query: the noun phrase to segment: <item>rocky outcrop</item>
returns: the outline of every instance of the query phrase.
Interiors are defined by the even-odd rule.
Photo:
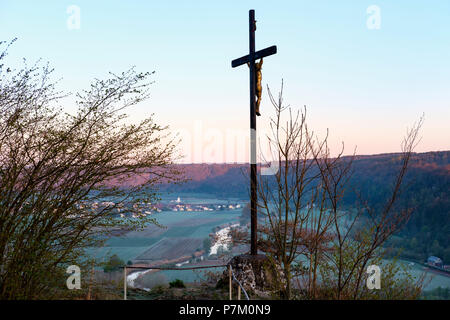
[[[276,281],[276,273],[269,260],[265,255],[254,255],[244,254],[233,257],[229,262],[228,265],[230,265],[236,278],[248,293],[254,293],[261,295],[272,290],[273,286]],[[228,286],[229,277],[228,270],[225,270],[221,279],[218,284],[218,286]]]

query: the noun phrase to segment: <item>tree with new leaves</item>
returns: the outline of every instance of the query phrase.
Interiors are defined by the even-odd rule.
[[[153,73],[138,73],[131,69],[120,74],[112,74],[105,80],[95,79],[88,89],[75,95],[76,114],[65,113],[61,106],[69,97],[56,90],[57,83],[52,80],[52,69],[38,62],[30,66],[24,61],[24,65],[19,71],[6,66],[7,49],[11,43],[0,42],[0,100],[0,299],[30,299],[52,296],[52,288],[63,285],[64,267],[71,264],[82,263],[86,247],[99,245],[114,231],[135,229],[155,220],[140,215],[142,209],[138,204],[142,202],[153,203],[157,200],[157,185],[162,182],[168,183],[179,181],[179,171],[172,165],[176,155],[177,138],[169,135],[167,128],[156,123],[153,116],[143,119],[138,123],[127,123],[125,109],[149,98],[149,79]],[[117,219],[117,211],[124,208],[136,215],[137,219]],[[136,176],[140,177],[137,184],[127,182]]]
[[[103,264],[103,268],[104,272],[111,272],[121,270],[121,269],[125,264],[126,263],[115,254],[111,255],[108,260]]]

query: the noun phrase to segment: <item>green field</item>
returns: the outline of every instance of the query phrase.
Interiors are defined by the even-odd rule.
[[[237,223],[242,210],[234,210],[191,212],[181,212],[165,211],[151,215],[165,228],[163,228],[150,224],[141,231],[130,232],[124,236],[110,238],[104,247],[98,248],[89,248],[88,253],[99,260],[104,261],[115,253],[124,261],[134,261],[145,258],[153,260],[174,258],[174,255],[190,255],[199,247],[202,240],[208,237],[215,227],[228,223]],[[439,287],[450,287],[450,278],[439,274],[427,272],[427,276],[432,278],[425,289],[429,290]],[[162,272],[169,281],[179,278],[189,282],[198,279],[198,274],[191,271],[165,271]],[[192,195],[182,197],[183,201],[194,203],[228,203],[224,200],[220,200],[209,197],[199,199]],[[412,276],[420,276],[424,270],[423,266],[414,263],[411,267]],[[167,196],[162,200],[166,201],[175,200],[175,196]]]
[[[225,210],[221,211],[189,212],[179,212],[165,211],[151,215],[161,224],[167,228],[163,229],[152,224],[147,226],[144,230],[132,232],[120,237],[114,237],[108,240],[105,246],[100,248],[89,248],[88,253],[101,261],[106,260],[111,254],[117,254],[123,261],[134,260],[139,256],[143,254],[164,238],[178,238],[197,239],[194,243],[199,244],[198,239],[203,240],[212,232],[214,228],[223,224],[232,222],[236,223],[241,213],[241,210]],[[167,258],[164,254],[171,249],[166,246],[159,249],[155,247],[152,251],[152,258],[158,257],[158,249],[161,260]],[[192,254],[190,247],[186,246],[186,252],[177,249],[177,253]],[[173,245],[176,246],[176,241]]]

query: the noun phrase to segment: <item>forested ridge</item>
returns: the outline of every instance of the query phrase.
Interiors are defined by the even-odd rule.
[[[404,228],[388,243],[395,247],[404,249],[401,253],[402,257],[423,261],[430,255],[435,255],[443,258],[445,263],[450,263],[450,151],[440,151],[436,152],[413,153],[397,203],[397,209],[408,207],[414,210],[410,220]],[[376,209],[383,205],[391,191],[393,182],[401,164],[401,154],[378,154],[380,155],[357,156],[353,159],[352,175],[343,199],[343,205],[349,208],[360,206],[366,201],[368,206]],[[174,192],[214,193],[219,198],[237,197],[248,198],[248,182],[246,176],[248,165],[244,164],[182,164],[190,182],[175,186],[167,186],[164,190]]]
[[[405,179],[397,205],[398,209],[408,207],[412,209],[413,213],[410,220],[402,230],[398,233],[398,237],[391,239],[390,244],[397,248],[403,247],[402,256],[408,258],[421,261],[425,260],[428,256],[433,255],[443,258],[446,263],[450,265],[450,152],[430,152],[413,155],[410,166]],[[380,155],[356,160],[354,164],[354,173],[352,179],[352,186],[361,191],[361,198],[366,199],[371,207],[381,206],[389,193],[393,176],[400,165],[398,155]],[[347,205],[354,205],[358,200],[353,192],[348,192],[344,200]]]

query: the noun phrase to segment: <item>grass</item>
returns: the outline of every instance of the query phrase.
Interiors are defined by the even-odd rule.
[[[194,283],[187,283],[184,288],[174,287],[163,285],[155,286],[150,292],[138,289],[130,289],[128,295],[128,299],[133,300],[224,300],[228,299],[228,291],[224,289],[218,289],[213,285]]]

